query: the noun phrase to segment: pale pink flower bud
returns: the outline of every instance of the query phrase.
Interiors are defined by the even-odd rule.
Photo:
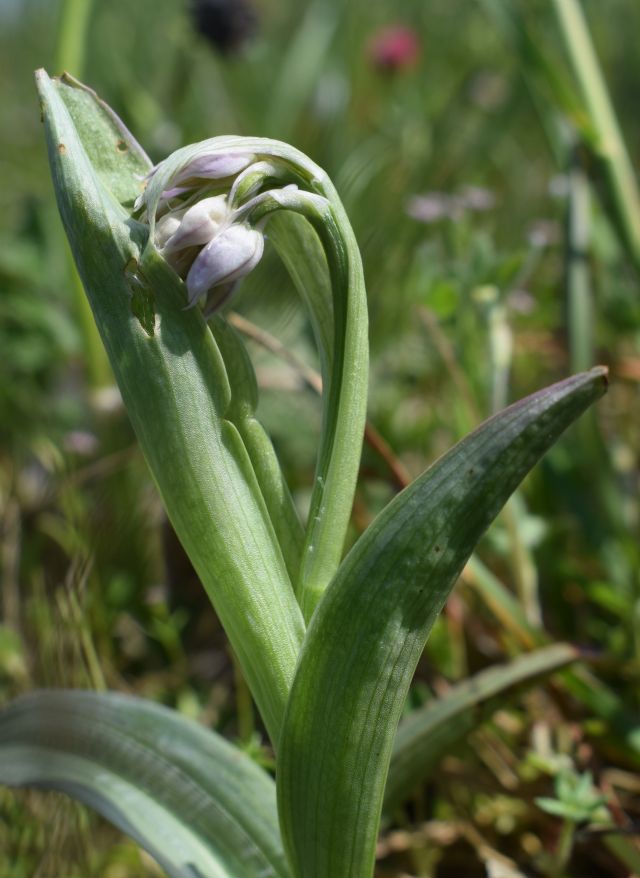
[[[166,254],[187,247],[206,244],[215,236],[227,214],[227,201],[225,195],[220,195],[203,199],[185,211],[179,224],[170,238],[165,239],[164,250]]]
[[[191,266],[186,279],[189,302],[189,306],[193,306],[201,297],[205,295],[216,285],[229,285],[245,276],[255,267],[262,257],[264,246],[264,239],[262,233],[242,225],[231,225],[215,236],[200,252]]]
[[[202,155],[188,162],[172,179],[173,187],[191,178],[218,179],[234,176],[244,169],[255,159],[251,153],[231,152],[220,154],[208,154]]]
[[[155,245],[161,250],[177,231],[181,223],[180,215],[175,214],[167,214],[160,219],[156,224],[155,231]]]

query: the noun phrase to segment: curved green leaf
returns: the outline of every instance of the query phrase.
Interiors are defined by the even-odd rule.
[[[334,325],[331,281],[325,253],[321,241],[309,221],[302,216],[289,211],[279,211],[270,218],[268,226],[268,236],[283,262],[308,312],[321,364],[321,372],[326,382],[333,357]]]
[[[474,545],[521,480],[570,423],[605,391],[607,370],[595,369],[541,391],[504,410],[459,443],[391,503],[362,536],[342,564],[313,617],[304,641],[281,736],[277,784],[280,816],[285,847],[297,876],[327,878],[363,878],[373,873],[376,837],[393,740],[413,672],[432,626]]]
[[[519,656],[508,663],[489,668],[454,686],[443,696],[432,700],[401,721],[395,738],[384,797],[384,811],[389,815],[400,805],[416,787],[428,777],[444,755],[478,725],[493,703],[495,696],[502,696],[500,704],[504,704],[504,695],[519,688],[524,684],[533,684],[541,677],[556,671],[579,658],[579,651],[569,644],[556,644]]]
[[[173,878],[263,878],[289,875],[278,830],[274,784],[271,778],[243,753],[219,736],[173,711],[144,700],[117,694],[74,691],[42,691],[20,698],[0,712],[0,782],[14,786],[31,786],[62,791],[94,808],[144,847]]]

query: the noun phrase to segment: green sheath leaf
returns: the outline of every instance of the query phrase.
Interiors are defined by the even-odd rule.
[[[58,204],[78,268],[132,424],[174,527],[214,605],[236,653],[274,744],[277,742],[305,626],[256,476],[239,432],[226,415],[232,398],[228,377],[218,347],[200,312],[185,309],[184,283],[147,242],[148,228],[132,220],[114,195],[113,172],[92,165],[81,134],[93,124],[95,108],[86,116],[84,98],[76,104],[65,91],[74,87],[51,80],[41,71],[38,76],[51,167]],[[128,176],[130,188],[140,183],[127,164],[119,170],[123,178]],[[70,116],[67,103],[78,111],[79,118]],[[122,196],[125,184],[120,178],[116,187]]]
[[[217,315],[208,321],[225,363],[231,390],[231,400],[226,412],[227,418],[233,422],[241,436],[248,453],[269,512],[271,521],[291,579],[295,581],[299,569],[303,538],[303,530],[287,484],[279,464],[273,444],[256,416],[258,401],[258,388],[254,369],[246,347],[234,329],[223,317]]]
[[[605,391],[606,369],[595,369],[541,391],[504,410],[459,443],[390,504],[353,547],[326,592],[307,631],[286,714],[280,746],[277,784],[281,825],[286,849],[296,876],[327,878],[365,878],[373,873],[376,837],[394,736],[415,667],[434,622],[475,544],[518,484],[569,424]]]
[[[289,875],[279,835],[275,798],[275,786],[271,778],[247,756],[213,732],[171,710],[140,699],[117,694],[74,691],[42,691],[21,698],[0,712],[0,782],[15,786],[33,786],[65,792],[92,807],[141,844],[173,878],[264,878]]]

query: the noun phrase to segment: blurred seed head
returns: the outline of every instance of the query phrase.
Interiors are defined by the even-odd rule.
[[[470,82],[468,91],[471,102],[486,112],[497,112],[504,106],[510,95],[511,88],[508,79],[502,74],[496,71],[484,70],[473,76]]]
[[[560,225],[557,221],[548,219],[538,219],[531,224],[527,231],[527,239],[530,246],[537,249],[542,249],[553,245],[559,243],[562,238],[562,229]]]

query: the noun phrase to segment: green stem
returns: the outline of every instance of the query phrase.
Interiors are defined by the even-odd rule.
[[[552,867],[550,871],[550,878],[562,878],[565,874],[565,870],[570,859],[573,847],[575,824],[572,820],[565,819],[562,826],[556,850]]]
[[[590,368],[593,364],[593,306],[588,255],[590,243],[590,218],[591,210],[589,182],[578,160],[573,160],[569,175],[569,207],[567,225],[568,247],[566,269],[568,325],[571,367],[571,371],[580,371]]]
[[[636,265],[640,271],[640,195],[632,166],[590,35],[586,20],[578,0],[552,0],[574,71],[584,98],[598,155],[603,162],[613,203],[621,230]]]
[[[237,725],[237,731],[239,740],[246,745],[250,743],[255,732],[255,720],[251,693],[239,662],[233,650],[230,650],[232,659],[234,676],[235,692],[236,697],[235,702]]]
[[[56,69],[60,72],[69,71],[79,78],[83,75],[87,27],[92,5],[92,0],[63,0],[59,22],[55,58]]]
[[[88,22],[93,0],[63,0],[60,14],[55,52],[55,65],[59,72],[70,71],[77,77],[81,77],[83,73]],[[112,373],[87,299],[70,251],[67,259],[74,304],[83,346],[90,388],[97,389],[113,383]]]
[[[350,517],[366,418],[368,363],[368,325],[366,297],[361,259],[353,231],[334,190],[326,193],[331,200],[331,213],[315,228],[325,246],[334,292],[334,360],[327,390],[328,400],[324,417],[322,446],[325,452],[318,461],[299,583],[299,598],[305,620],[309,620],[339,566],[342,556],[346,526]]]
[[[88,301],[71,252],[67,246],[67,255],[68,269],[74,304],[84,351],[88,382],[91,389],[96,390],[113,384],[113,378],[107,355],[104,348]]]
[[[324,399],[322,433],[298,582],[296,592],[305,620],[309,620],[341,561],[346,530],[350,516],[362,445],[366,415],[368,367],[368,330],[367,307],[361,258],[351,226],[333,186],[327,179],[315,187],[322,190],[322,197],[303,192],[277,198],[270,192],[252,210],[251,218],[254,223],[281,209],[294,210],[308,221],[315,230],[324,250],[331,286],[333,309],[333,335],[332,356],[321,357],[323,366],[330,361],[330,366],[323,375]]]

